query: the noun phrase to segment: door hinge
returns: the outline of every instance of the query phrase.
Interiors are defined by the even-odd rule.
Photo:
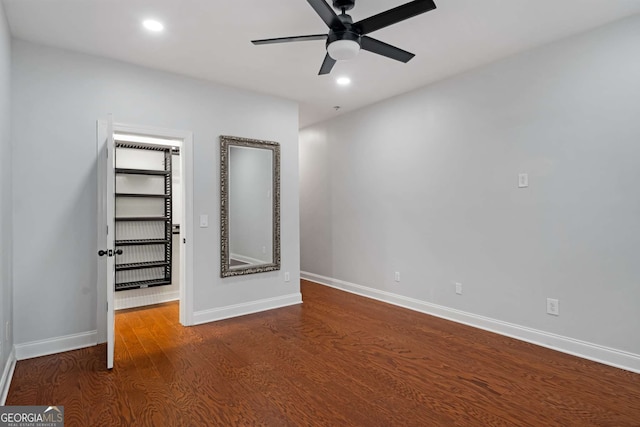
[[[186,244],[186,238],[183,238],[183,244]]]
[[[106,301],[106,305],[107,313],[109,310],[108,301],[107,303]]]
[[[106,229],[107,236],[109,233],[109,227],[107,224]]]

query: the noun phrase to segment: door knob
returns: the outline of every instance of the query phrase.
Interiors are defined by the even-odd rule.
[[[115,249],[115,254],[117,255],[121,255],[123,254],[123,250],[121,249],[117,249],[116,251]]]
[[[98,253],[99,256],[102,256],[107,255],[108,252],[105,250],[99,250]]]

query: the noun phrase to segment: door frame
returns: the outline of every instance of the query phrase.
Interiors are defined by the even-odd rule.
[[[182,140],[180,155],[182,195],[182,217],[185,224],[181,224],[180,231],[180,240],[182,247],[180,253],[180,263],[179,320],[184,327],[193,325],[194,312],[193,295],[193,175],[193,133],[188,131],[113,122],[113,133],[124,133],[161,138]],[[105,279],[106,275],[105,266],[101,267],[102,263],[98,263],[97,290],[97,340],[99,344],[107,341],[107,321],[105,311],[107,300]],[[97,148],[96,159],[99,160],[98,155],[102,150],[106,136],[106,120],[100,119],[97,123]],[[98,195],[104,183],[99,173],[98,178]],[[102,224],[100,217],[98,224]]]

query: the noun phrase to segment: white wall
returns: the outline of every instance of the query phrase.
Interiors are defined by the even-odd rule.
[[[279,302],[299,299],[299,245],[297,104],[289,101],[104,59],[14,40],[12,52],[14,171],[14,227],[15,341],[21,344],[96,330],[96,120],[113,113],[115,121],[129,124],[192,131],[194,136],[194,237],[194,307],[197,321],[212,320],[230,312],[227,307],[265,307],[259,301]],[[219,261],[219,138],[221,134],[279,141],[282,145],[282,271],[221,280]],[[197,228],[199,214],[209,214],[209,228]],[[292,281],[286,284],[283,279],[285,271],[291,271]]]
[[[10,101],[11,97],[10,84],[10,66],[11,60],[10,37],[8,25],[6,21],[3,6],[0,2],[0,322],[0,373],[4,368],[13,345],[13,339],[10,331],[7,337],[5,325],[12,320],[13,303],[12,286],[12,211],[11,188],[12,152],[10,134]]]
[[[566,344],[584,345],[575,340],[606,347],[640,370],[640,261],[640,200],[637,184],[640,180],[640,54],[640,15],[591,32],[529,51],[301,131],[301,269],[333,284],[379,297],[439,310],[475,322],[508,326],[514,335],[532,333]],[[560,317],[546,315],[546,297],[560,299]],[[517,189],[518,174],[529,173],[530,187]],[[463,283],[463,295],[455,295],[454,282]],[[401,282],[394,282],[394,271],[401,272]]]
[[[182,182],[181,163],[179,155],[173,154],[172,157],[172,225],[178,225],[182,224],[182,214],[181,210],[182,202]]]

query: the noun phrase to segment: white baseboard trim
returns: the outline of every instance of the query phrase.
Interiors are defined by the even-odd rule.
[[[17,360],[22,360],[69,351],[92,346],[97,345],[97,330],[70,335],[20,344],[15,344],[15,356]]]
[[[270,261],[262,260],[255,258],[238,254],[232,253],[231,253],[229,258],[233,259],[253,265],[257,265],[266,264],[270,263]]]
[[[298,293],[244,303],[238,304],[212,309],[200,311],[194,313],[194,320],[193,324],[196,325],[231,318],[256,313],[302,303],[302,294]]]
[[[4,406],[8,395],[9,390],[16,364],[17,360],[15,354],[15,348],[13,348],[9,355],[4,368],[0,382],[0,406]]]
[[[179,300],[179,291],[174,291],[170,292],[165,292],[146,295],[139,295],[131,297],[117,298],[114,300],[115,310],[119,310],[133,308]]]
[[[400,295],[352,283],[307,272],[301,272],[301,278],[320,284],[423,313],[492,332],[597,362],[636,373],[640,373],[640,355],[627,352],[579,340],[478,315]]]

